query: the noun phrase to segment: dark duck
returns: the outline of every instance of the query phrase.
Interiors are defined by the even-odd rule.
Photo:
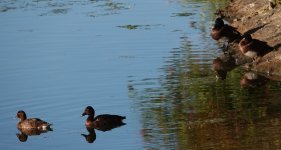
[[[211,37],[215,40],[219,40],[223,38],[227,39],[229,43],[230,42],[237,41],[242,38],[241,37],[240,31],[239,33],[236,29],[236,28],[233,27],[226,24],[225,25],[223,19],[219,17],[215,21],[215,23],[212,29],[211,30]]]
[[[254,60],[258,58],[259,57],[261,57],[271,51],[272,51],[272,47],[268,46],[266,42],[255,39],[252,38],[250,34],[246,34],[243,39],[239,42],[239,48],[242,54],[251,58]]]
[[[82,116],[88,115],[88,117],[86,120],[85,124],[87,128],[94,128],[103,131],[107,131],[120,126],[125,125],[125,123],[123,123],[123,120],[127,118],[125,116],[113,115],[109,114],[105,114],[99,115],[95,117],[95,111],[92,106],[87,106],[82,114]]]

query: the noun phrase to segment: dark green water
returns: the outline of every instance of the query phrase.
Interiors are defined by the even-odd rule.
[[[221,44],[211,39],[209,32],[213,23],[215,10],[225,5],[226,1],[214,0],[210,1],[196,0],[158,0],[148,1],[138,0],[134,1],[124,0],[79,0],[75,1],[59,0],[1,0],[0,5],[0,105],[0,149],[68,149],[150,149],[281,149],[280,121],[281,105],[280,82],[272,81],[259,76],[260,82],[250,82],[247,87],[239,85],[241,80],[245,80],[244,76],[247,72],[238,67],[228,73],[226,80],[216,80],[215,74],[211,68],[212,60],[222,53]],[[93,133],[89,134],[84,125],[85,118],[79,117],[87,104],[95,108],[97,115],[106,113],[126,116],[125,125],[106,132],[97,130]],[[20,133],[16,127],[18,120],[14,117],[19,109],[25,110],[28,117],[37,117],[53,123],[53,131],[37,135],[29,136],[24,143],[20,141],[15,134]],[[89,135],[90,144],[81,134]]]

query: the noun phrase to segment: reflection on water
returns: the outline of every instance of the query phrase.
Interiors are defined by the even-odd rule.
[[[24,142],[26,142],[28,138],[28,136],[34,136],[39,135],[43,133],[45,133],[49,131],[53,131],[52,128],[47,128],[47,130],[41,130],[34,128],[19,128],[17,129],[21,132],[19,133],[17,133],[16,136],[18,137],[19,141]]]
[[[81,134],[85,139],[88,143],[93,143],[96,139],[96,134],[95,129],[97,130],[104,131],[102,132],[110,131],[115,128],[121,127],[122,126],[126,124],[124,122],[123,124],[113,125],[107,126],[109,125],[97,128],[93,128],[87,127],[86,128],[88,132],[88,134]]]
[[[96,139],[96,133],[94,128],[86,128],[88,132],[88,134],[81,134],[85,139],[88,143],[93,143]]]
[[[243,87],[248,88],[253,88],[254,91],[257,88],[262,87],[266,85],[268,83],[269,79],[263,76],[258,74],[259,73],[251,72],[246,72],[242,77],[240,81],[240,85]]]
[[[213,60],[212,68],[216,74],[216,76],[218,79],[222,79],[222,80],[226,79],[227,75],[227,73],[234,69],[235,68],[239,66],[236,64],[236,60],[233,56],[228,53],[229,54],[224,54],[219,57],[218,57]]]
[[[170,50],[170,57],[166,58],[165,66],[160,70],[164,73],[158,77],[152,78],[146,78],[141,80],[131,77],[128,83],[129,96],[134,99],[136,107],[141,111],[142,125],[142,135],[147,149],[281,149],[281,135],[280,131],[281,127],[281,113],[280,82],[274,81],[270,81],[265,76],[261,76],[254,73],[245,73],[239,68],[235,68],[235,59],[225,59],[222,69],[228,72],[226,80],[216,80],[211,64],[214,57],[209,50],[213,48],[209,42],[210,38],[201,37],[200,42],[196,41],[196,37],[192,37],[187,32],[181,39],[181,47]],[[201,24],[199,35],[209,35],[207,29],[209,24],[205,20],[205,24]],[[211,21],[214,18],[204,15],[204,19]],[[204,3],[202,7],[208,5]],[[215,5],[220,2],[214,2]]]
[[[104,132],[112,130],[112,129],[120,127],[126,125],[126,123],[125,123],[121,122],[123,123],[114,124],[104,125],[97,127],[93,128]]]
[[[245,73],[238,67],[230,68],[227,59],[221,70],[227,70],[226,80],[217,80],[212,69],[212,62],[222,51],[219,47],[224,43],[217,43],[210,38],[210,29],[214,19],[213,11],[226,4],[226,0],[157,0],[153,1],[103,0],[0,0],[0,6],[1,45],[0,66],[1,125],[0,145],[2,149],[92,149],[225,149],[277,149],[281,147],[280,134],[280,96],[280,83],[269,80],[266,76]],[[94,105],[101,113],[110,112],[127,116],[127,125],[120,128],[113,127],[100,130],[109,132],[101,132],[94,129],[85,129],[84,120],[78,116],[85,105]],[[17,135],[20,141],[26,141],[28,136],[41,134],[24,144],[19,142],[14,133],[18,132],[16,128],[16,120],[11,117],[19,108],[38,114],[54,123],[55,131],[42,134],[35,131],[28,133],[22,132]]]

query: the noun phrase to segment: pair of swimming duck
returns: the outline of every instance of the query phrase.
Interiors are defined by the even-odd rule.
[[[107,114],[99,115],[95,117],[95,111],[92,106],[87,106],[82,114],[82,116],[88,115],[88,117],[86,120],[85,124],[87,128],[95,128],[104,131],[106,131],[111,128],[123,125],[125,124],[121,121],[124,119],[126,119],[126,117],[125,116],[113,115]],[[18,121],[17,127],[19,130],[23,130],[32,129],[40,131],[46,131],[51,130],[51,124],[45,121],[38,118],[31,118],[27,119],[26,113],[23,111],[21,110],[17,112],[17,118],[19,118],[19,123]]]
[[[256,39],[253,39],[250,34],[246,34],[242,36],[241,33],[236,30],[237,29],[233,27],[226,24],[224,24],[224,22],[222,18],[217,18],[215,21],[215,23],[211,31],[211,36],[214,40],[218,40],[224,38],[225,38],[229,41],[227,42],[239,42],[239,48],[242,54],[244,54],[244,55],[254,59],[258,57],[260,57],[268,53],[271,48],[271,47],[268,46],[267,43]]]

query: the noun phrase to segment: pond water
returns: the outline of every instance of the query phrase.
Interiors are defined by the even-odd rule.
[[[211,66],[213,59],[222,53],[221,44],[209,38],[210,30],[213,23],[215,10],[225,5],[227,1],[215,0],[211,1],[199,0],[158,0],[148,1],[138,0],[133,1],[125,0],[0,0],[0,53],[0,129],[0,149],[68,149],[66,150],[91,148],[100,149],[241,149],[281,149],[281,103],[280,82],[271,81],[260,75],[261,82],[249,81],[247,87],[239,85],[248,73],[238,67],[229,72],[225,80],[217,80]],[[125,125],[105,132],[96,130],[89,133],[83,124],[86,118],[80,117],[84,109],[88,105],[94,106],[97,114],[114,114],[126,116]],[[18,110],[24,110],[28,117],[37,117],[53,123],[53,131],[26,137],[20,141],[17,136],[20,132],[16,127],[18,120],[15,116]],[[86,139],[82,134],[88,135]]]

